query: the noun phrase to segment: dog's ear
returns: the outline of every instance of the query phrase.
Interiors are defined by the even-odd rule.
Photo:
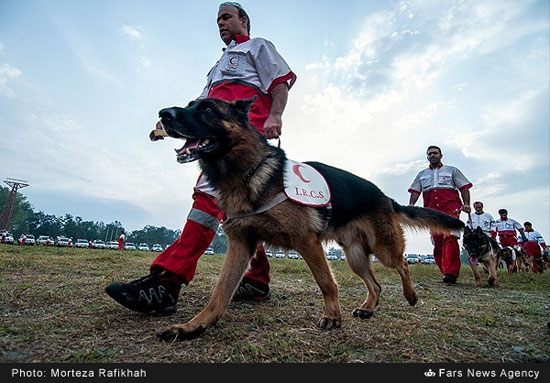
[[[472,231],[469,226],[466,226],[465,229],[464,233],[465,237],[467,235],[469,236],[472,232]]]
[[[479,225],[476,230],[476,233],[479,234],[483,234],[483,231],[481,227]]]
[[[249,111],[252,104],[256,101],[257,97],[258,96],[253,96],[252,98],[243,100],[238,100],[234,102],[235,109],[247,115]]]

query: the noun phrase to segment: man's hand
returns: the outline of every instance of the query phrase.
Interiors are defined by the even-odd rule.
[[[277,138],[281,135],[282,127],[282,120],[281,116],[274,115],[270,114],[264,124],[264,134],[267,139],[270,139]]]
[[[461,210],[467,213],[471,213],[471,207],[468,205],[462,205]]]

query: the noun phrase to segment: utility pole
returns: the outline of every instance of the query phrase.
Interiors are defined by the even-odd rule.
[[[12,217],[17,195],[18,189],[26,187],[31,185],[28,182],[28,181],[10,178],[6,178],[3,182],[11,187],[6,203],[0,215],[0,228],[8,231],[10,230]]]

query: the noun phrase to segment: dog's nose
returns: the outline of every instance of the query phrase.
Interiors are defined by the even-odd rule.
[[[159,117],[164,121],[170,121],[174,120],[176,116],[176,110],[175,112],[174,108],[166,108],[159,111]]]

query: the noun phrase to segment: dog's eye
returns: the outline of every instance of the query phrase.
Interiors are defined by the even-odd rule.
[[[207,114],[213,114],[213,112],[212,108],[208,107],[207,107],[203,109],[203,112]]]

